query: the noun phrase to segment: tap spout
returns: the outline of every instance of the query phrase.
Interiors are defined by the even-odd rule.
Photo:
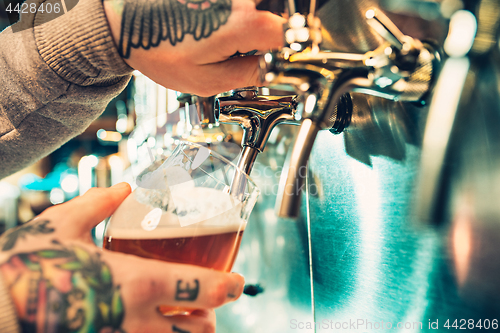
[[[281,179],[276,203],[277,215],[281,217],[298,217],[300,208],[301,192],[303,188],[307,174],[307,164],[315,139],[320,128],[318,124],[310,119],[304,119],[300,127],[290,159],[285,165],[282,173],[287,177]]]
[[[255,147],[245,146],[239,159],[231,185],[230,193],[240,200],[244,199],[244,195],[246,187],[246,175],[250,173],[253,167],[255,161],[259,152]]]
[[[300,209],[301,196],[307,174],[307,164],[318,132],[325,127],[326,120],[330,117],[331,107],[326,106],[320,114],[316,117],[303,119],[290,157],[285,165],[281,180],[277,197],[276,208],[277,215],[281,217],[292,218],[298,217]],[[368,86],[372,83],[368,78],[354,77],[340,84],[339,83],[333,88],[329,99],[329,103],[337,104],[343,95],[358,88]]]
[[[245,146],[242,152],[237,165],[239,169],[246,173],[246,174],[250,174],[251,170],[259,152],[256,148],[248,146]]]

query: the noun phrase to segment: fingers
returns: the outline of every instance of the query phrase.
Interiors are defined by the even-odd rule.
[[[195,65],[186,67],[186,65],[172,66],[168,67],[168,76],[163,75],[166,71],[155,71],[160,74],[149,74],[149,77],[156,82],[168,88],[201,96],[212,96],[225,91],[250,86],[261,86],[259,67],[258,61],[258,56],[249,56],[233,58],[222,62],[200,65]],[[144,69],[137,65],[136,68],[142,72],[147,72],[155,61],[145,61],[140,64],[149,67]]]
[[[172,325],[179,329],[183,329],[189,332],[201,332],[205,333],[211,332],[215,332],[216,320],[215,311],[212,309],[208,310],[198,310],[190,316],[181,316],[171,317],[170,321]]]
[[[284,45],[284,41],[283,24],[287,21],[281,17],[266,11],[255,10],[247,19],[248,24],[244,25],[241,25],[241,30],[235,32],[235,40],[240,41],[238,49],[242,54],[252,50],[259,50],[278,49]]]
[[[216,322],[215,315],[215,311],[211,309],[212,310],[198,310],[194,313],[188,316],[164,317],[154,312],[151,312],[144,316],[135,319],[131,319],[126,317],[122,327],[127,332],[135,332],[176,333],[211,333],[215,332],[215,326]]]
[[[203,65],[198,68],[198,76],[190,78],[191,82],[189,91],[201,96],[210,96],[221,92],[243,87],[252,86],[261,86],[258,60],[258,56],[249,56],[247,57],[241,57],[230,59],[226,61],[218,63]]]
[[[86,234],[96,225],[111,215],[126,197],[130,194],[131,190],[130,185],[126,183],[121,183],[109,188],[92,188],[82,196],[71,200],[66,203],[52,207],[43,212],[40,216],[49,220],[58,221],[63,221],[72,225],[68,230],[72,235],[81,235]]]
[[[241,275],[233,273],[226,273],[190,265],[167,263],[104,250],[103,256],[112,268],[115,283],[120,285],[124,302],[134,312],[155,312],[159,306],[181,307],[192,309],[206,309],[215,308],[239,298],[242,293],[245,281]]]
[[[212,37],[199,41],[213,47],[217,43],[217,48],[212,53],[220,52],[228,57],[237,51],[241,53],[246,53],[253,50],[266,51],[270,49],[278,49],[284,45],[284,36],[283,25],[287,21],[283,18],[270,12],[257,10],[252,2],[244,1],[242,2],[233,2],[235,7],[227,23],[221,30],[220,34],[214,34]]]
[[[198,310],[191,315],[187,316],[165,317],[159,315],[153,312],[137,320],[124,322],[123,328],[128,332],[153,332],[158,333],[162,332],[175,333],[211,333],[215,332],[216,320],[215,311],[211,309],[212,310]]]
[[[195,93],[202,96],[210,96],[221,92],[243,87],[252,86],[261,86],[259,63],[259,56],[250,56],[248,57],[240,57],[218,62],[200,65],[196,76],[192,77],[190,82],[185,86]],[[271,49],[276,49],[282,47],[284,43],[283,32],[283,24],[286,20],[269,12],[259,11],[254,9],[246,12],[244,18],[239,15],[235,15],[235,20],[239,20],[242,22],[233,25],[234,29],[222,39],[231,40],[231,43],[222,43],[219,47],[224,54],[231,55],[237,51],[241,53],[245,53],[254,50],[265,51]],[[206,81],[199,78],[208,78]]]

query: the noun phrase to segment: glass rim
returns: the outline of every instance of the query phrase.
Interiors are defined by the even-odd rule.
[[[201,145],[201,144],[186,140],[183,140],[179,139],[179,143],[178,143],[173,151],[173,152],[182,144],[187,144],[195,146],[199,148],[204,148],[209,150],[212,155],[226,163],[234,167],[235,169],[240,171],[246,178],[249,183],[251,183],[254,188],[253,191],[258,191],[256,192],[260,193],[260,190],[255,182],[244,170],[240,168],[234,163],[220,154],[213,150],[208,147]]]

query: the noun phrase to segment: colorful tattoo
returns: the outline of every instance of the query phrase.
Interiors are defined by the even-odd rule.
[[[123,333],[121,327],[124,315],[124,309],[120,293],[120,286],[113,285],[112,276],[109,268],[100,258],[100,253],[88,251],[81,247],[74,246],[17,254],[0,266],[0,270],[12,294],[22,329],[23,333],[30,332],[45,333],[68,332]]]
[[[199,292],[199,281],[196,279],[194,280],[195,286],[194,288],[190,288],[190,284],[186,283],[185,287],[183,289],[181,285],[182,284],[182,280],[178,280],[177,282],[176,289],[176,294],[175,298],[176,300],[187,301],[192,301],[196,300]]]
[[[208,37],[222,25],[226,23],[231,12],[232,0],[154,0],[146,1],[124,0],[120,37],[118,48],[120,56],[129,59],[131,48],[141,48],[147,49],[158,46],[160,42],[168,39],[173,47],[177,42],[181,42],[186,34],[191,34],[197,40]]]
[[[47,224],[50,222],[47,220],[34,220],[36,221],[29,222],[21,226],[12,229],[7,231],[0,239],[0,243],[2,247],[2,251],[7,251],[12,249],[20,238],[25,238],[26,235],[47,234],[51,233],[55,231],[55,229],[47,227]]]

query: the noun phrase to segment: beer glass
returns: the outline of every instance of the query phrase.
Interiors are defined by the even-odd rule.
[[[128,196],[111,217],[106,227],[103,246],[107,249],[170,262],[196,265],[226,272],[230,271],[235,260],[248,218],[260,193],[254,182],[233,163],[207,147],[189,142],[181,142],[175,149],[170,157],[163,161],[157,161],[139,175],[136,180],[137,188]],[[160,306],[159,311],[165,315],[190,314],[193,309],[165,306]],[[235,187],[230,183],[237,178],[241,183]],[[232,188],[238,188],[239,193],[232,193]]]

